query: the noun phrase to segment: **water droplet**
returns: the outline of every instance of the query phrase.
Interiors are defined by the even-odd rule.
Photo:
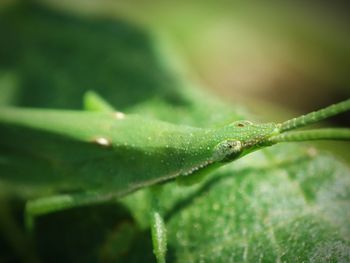
[[[115,118],[119,120],[124,119],[125,118],[125,114],[121,112],[115,112]]]
[[[94,142],[98,144],[98,145],[105,146],[110,146],[111,144],[111,143],[107,138],[103,137],[99,137],[97,138],[92,142]]]

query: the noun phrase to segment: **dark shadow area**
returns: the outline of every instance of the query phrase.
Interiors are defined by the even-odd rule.
[[[115,262],[120,257],[127,253],[132,242],[138,230],[131,216],[125,208],[118,204],[107,204],[103,205],[91,206],[77,208],[50,214],[37,218],[36,237],[37,248],[42,258],[42,262]]]
[[[24,229],[22,228],[24,204],[23,200],[15,198],[0,201],[0,214],[1,212],[0,219],[0,262],[9,263],[21,262],[25,258],[29,258],[33,252],[28,244],[20,244],[20,242],[25,242]],[[14,233],[12,227],[16,227],[20,233]],[[16,250],[16,245],[24,245],[20,250]],[[10,223],[5,221],[10,220]],[[24,236],[20,236],[21,233]],[[12,241],[16,240],[16,242]]]
[[[153,252],[151,234],[149,230],[145,231],[141,231],[137,226],[128,212],[122,205],[116,204],[105,204],[100,205],[77,208],[50,214],[38,218],[37,223],[36,238],[37,248],[43,262],[126,262],[130,263],[145,262],[156,262]],[[174,262],[174,254],[172,249],[168,246],[167,262]]]

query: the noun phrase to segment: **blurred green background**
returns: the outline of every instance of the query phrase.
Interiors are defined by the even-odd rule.
[[[203,84],[205,88],[212,89],[215,93],[229,101],[243,103],[253,107],[258,103],[271,103],[300,112],[306,112],[349,97],[350,93],[350,36],[348,12],[348,5],[341,2],[319,2],[307,3],[303,1],[281,1],[268,3],[259,1],[248,2],[238,1],[157,1],[70,0],[44,0],[51,6],[95,17],[123,18],[166,35],[177,51],[176,56],[181,56],[187,63],[191,76]],[[5,0],[2,5],[11,4],[15,0]],[[343,117],[343,123],[347,120]]]
[[[190,74],[206,87],[227,100],[234,102],[243,102],[253,107],[258,102],[272,103],[299,112],[306,112],[349,97],[350,93],[350,31],[348,14],[349,8],[345,2],[316,1],[308,4],[304,1],[279,1],[275,2],[249,1],[136,1],[92,0],[61,1],[46,0],[50,4],[60,8],[95,16],[114,17],[121,17],[165,34],[177,50],[177,56],[182,56],[188,65]]]

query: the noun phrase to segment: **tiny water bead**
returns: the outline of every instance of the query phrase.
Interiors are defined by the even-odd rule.
[[[214,162],[212,160],[208,160],[198,165],[193,167],[186,171],[182,173],[183,176],[187,176],[190,175],[195,172],[208,166]]]
[[[119,120],[121,120],[125,118],[125,114],[121,112],[118,112],[118,111],[114,113],[115,118]]]
[[[106,147],[111,145],[111,143],[107,138],[103,137],[97,137],[93,142],[101,146],[102,146]]]

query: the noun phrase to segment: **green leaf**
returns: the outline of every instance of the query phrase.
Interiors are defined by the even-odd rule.
[[[329,154],[316,151],[307,145],[283,144],[250,155],[210,174],[200,183],[185,187],[173,182],[162,185],[163,190],[155,195],[148,189],[136,192],[117,203],[74,209],[47,215],[38,219],[38,228],[34,239],[37,257],[46,262],[154,262],[149,225],[149,214],[153,198],[158,198],[167,228],[168,238],[168,262],[304,262],[350,262],[349,224],[350,212],[350,167]],[[238,106],[231,107],[213,98],[184,80],[171,70],[166,54],[160,55],[159,44],[147,31],[123,21],[92,19],[57,13],[40,6],[24,3],[1,11],[0,22],[0,35],[4,36],[0,42],[0,90],[12,89],[3,104],[48,108],[81,108],[83,95],[86,90],[94,90],[109,100],[112,105],[119,109],[175,123],[207,127],[250,116]],[[34,176],[52,172],[50,164],[13,153],[12,157],[6,150],[1,149],[0,164],[11,163],[3,172]],[[19,259],[18,250],[11,239],[5,237],[14,233],[2,227],[0,238],[0,261]],[[21,218],[16,211],[12,213],[19,223]]]
[[[330,246],[334,246],[334,251],[329,256],[335,258],[337,262],[349,260],[349,245],[346,239],[349,229],[346,223],[348,205],[337,210],[337,217],[341,222],[335,222],[328,211],[330,203],[341,206],[341,200],[325,193],[332,189],[333,194],[349,196],[349,180],[345,180],[334,173],[335,169],[340,175],[349,174],[349,170],[331,157],[319,156],[303,162],[293,161],[280,167],[272,167],[270,161],[266,163],[267,167],[260,169],[251,164],[256,157],[244,168],[237,169],[231,168],[224,174],[218,172],[216,179],[215,185],[195,198],[187,208],[177,214],[169,222],[171,229],[175,229],[171,237],[178,248],[178,258],[192,262],[199,262],[203,259],[207,262],[219,262],[242,261],[254,262],[260,260],[268,262],[273,261],[302,262],[319,256],[320,252]],[[332,173],[324,173],[327,179],[321,177],[325,168],[331,169]],[[342,189],[336,188],[339,181],[348,186]],[[317,178],[326,181],[322,184],[313,182]],[[308,195],[315,195],[315,199],[308,199]],[[297,174],[298,178],[293,177]],[[312,191],[308,190],[313,187]]]
[[[258,261],[267,262],[277,261],[293,262],[312,261],[317,262],[325,256],[332,262],[349,261],[349,234],[350,228],[348,222],[350,207],[349,202],[350,170],[347,166],[330,155],[321,153],[311,154],[299,147],[283,145],[269,149],[270,154],[279,158],[272,160],[263,153],[255,153],[213,174],[201,184],[186,188],[180,187],[175,184],[166,185],[162,195],[158,198],[163,202],[168,230],[168,243],[173,255],[173,260],[177,262],[231,262],[240,261],[254,262]],[[132,207],[136,206],[135,217],[147,226],[147,219],[144,215],[149,208],[141,207],[148,193],[140,192],[124,200]]]

